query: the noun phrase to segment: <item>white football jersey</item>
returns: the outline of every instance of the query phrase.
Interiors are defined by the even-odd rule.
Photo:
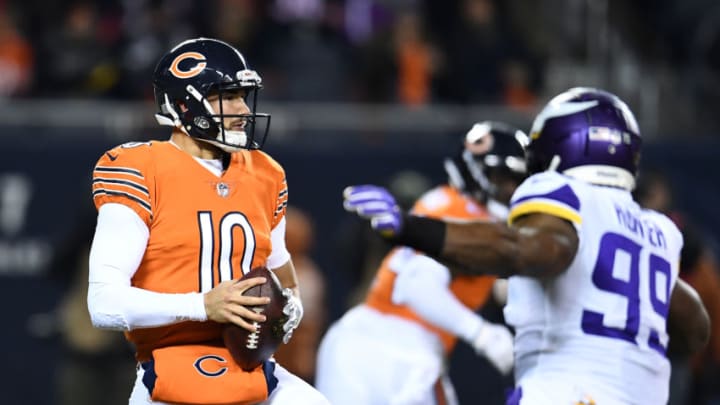
[[[678,276],[680,251],[683,244],[682,235],[669,218],[654,211],[642,209],[627,191],[588,184],[554,172],[544,172],[530,177],[518,188],[512,198],[509,223],[527,213],[544,213],[564,218],[575,225],[579,239],[578,251],[570,267],[559,276],[545,280],[518,276],[510,277],[508,302],[505,311],[506,321],[516,328],[516,380],[521,385],[524,378],[543,376],[558,376],[580,384],[625,404],[662,404],[667,402],[670,366],[665,354],[669,339],[665,329],[671,293]]]

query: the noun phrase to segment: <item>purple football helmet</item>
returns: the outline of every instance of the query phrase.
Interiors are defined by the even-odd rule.
[[[600,89],[577,87],[560,94],[549,102],[534,120],[531,131],[531,139],[528,149],[528,169],[531,174],[548,170],[554,170],[569,176],[594,184],[616,187],[630,191],[634,189],[642,141],[636,119],[626,104],[615,95]]]

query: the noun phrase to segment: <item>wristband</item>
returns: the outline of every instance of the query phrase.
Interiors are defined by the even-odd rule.
[[[438,257],[443,250],[446,232],[446,223],[439,220],[419,216],[404,214],[403,225],[400,233],[388,239],[392,243],[411,247],[424,252],[428,255]]]

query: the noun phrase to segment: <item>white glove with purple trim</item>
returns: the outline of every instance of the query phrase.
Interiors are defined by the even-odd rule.
[[[358,185],[345,188],[343,195],[344,201],[343,205],[346,211],[353,212],[362,217],[370,220],[371,227],[386,237],[391,237],[399,234],[402,228],[402,211],[398,205],[394,197],[389,191],[382,187],[371,185]]]

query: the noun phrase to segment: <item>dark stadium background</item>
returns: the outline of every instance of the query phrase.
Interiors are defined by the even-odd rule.
[[[476,0],[439,2],[402,0],[204,1],[139,1],[56,2],[0,0],[0,304],[3,309],[0,384],[3,404],[52,404],[61,344],[53,311],[67,288],[71,270],[50,268],[52,256],[91,222],[90,175],[96,159],[108,148],[127,141],[166,138],[169,132],[153,124],[150,73],[162,52],[183,38],[201,35],[223,38],[240,47],[265,80],[266,90],[260,97],[259,110],[273,114],[271,133],[265,149],[286,167],[291,203],[311,214],[317,229],[313,254],[327,279],[330,321],[343,314],[352,282],[336,254],[338,235],[352,219],[342,210],[341,193],[346,184],[386,183],[392,174],[409,168],[427,177],[432,185],[445,181],[441,160],[456,151],[459,137],[475,120],[502,119],[529,130],[532,117],[549,97],[573,85],[599,86],[621,95],[637,114],[645,141],[643,168],[662,170],[673,184],[676,208],[699,227],[707,246],[719,253],[720,199],[718,151],[720,144],[720,4],[711,0],[658,1],[586,0],[552,0],[540,2]],[[398,86],[403,76],[391,38],[403,37],[398,28],[406,15],[416,15],[421,39],[434,56],[419,97],[402,93]],[[479,360],[462,345],[453,359],[452,375],[463,404],[485,395],[474,368]],[[461,6],[475,1],[490,22],[481,28],[467,26]],[[31,62],[13,55],[11,48],[31,53]],[[25,78],[11,68],[16,62]]]

